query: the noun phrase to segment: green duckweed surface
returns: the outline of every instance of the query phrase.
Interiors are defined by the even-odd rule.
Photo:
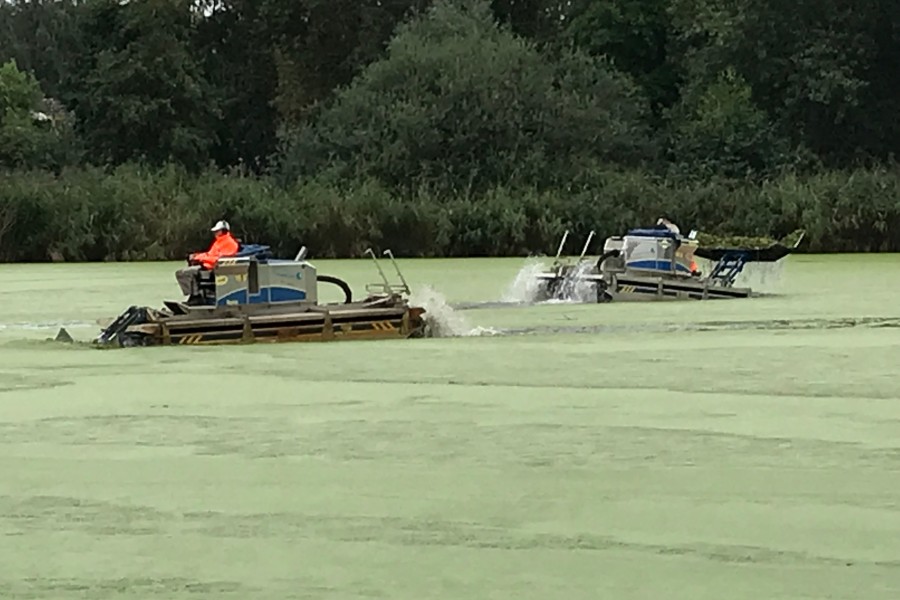
[[[597,599],[897,599],[900,595],[900,261],[897,255],[791,256],[782,266],[747,275],[766,295],[748,300],[590,305],[521,305],[531,267],[521,259],[401,260],[416,300],[425,303],[447,337],[403,341],[100,350],[48,341],[62,324],[81,342],[97,335],[97,320],[112,318],[132,303],[154,306],[178,295],[172,264],[0,265],[0,598],[331,599]],[[357,289],[378,277],[370,261],[314,261],[321,272],[344,277]]]

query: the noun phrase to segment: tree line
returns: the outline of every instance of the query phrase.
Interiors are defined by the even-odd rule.
[[[205,241],[210,221],[229,218],[241,236],[291,253],[302,242],[318,256],[349,256],[372,244],[419,257],[550,252],[565,228],[611,236],[665,214],[685,226],[721,234],[779,237],[802,227],[812,251],[894,251],[900,249],[900,172],[895,161],[900,143],[900,4],[890,0],[796,0],[462,0],[41,0],[0,2],[0,260],[176,259]]]

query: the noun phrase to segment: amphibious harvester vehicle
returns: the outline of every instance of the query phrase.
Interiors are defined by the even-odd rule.
[[[389,339],[421,337],[425,330],[424,308],[410,306],[407,297],[410,290],[390,250],[386,250],[401,282],[393,285],[385,275],[374,252],[370,249],[365,252],[373,258],[383,283],[366,285],[367,297],[354,302],[349,285],[341,279],[317,274],[316,267],[305,259],[307,252],[304,246],[293,260],[275,259],[267,245],[246,245],[233,257],[220,258],[212,270],[200,272],[201,302],[195,306],[166,300],[162,309],[131,306],[104,329],[94,341],[95,345],[119,347],[165,345],[228,344],[259,342],[323,341],[362,339]],[[322,304],[318,303],[318,287],[321,282],[338,286],[344,293],[344,302]]]
[[[753,293],[749,287],[734,287],[735,281],[748,263],[757,262],[773,263],[782,259],[798,246],[803,237],[803,232],[791,247],[779,242],[761,248],[720,246],[706,247],[699,244],[694,231],[686,237],[663,226],[655,228],[633,229],[625,235],[606,238],[602,254],[596,259],[584,259],[595,232],[591,231],[577,262],[565,261],[559,259],[570,231],[565,232],[550,270],[538,274],[538,300],[565,299],[587,294],[586,300],[599,302],[676,299],[714,299],[747,298]],[[708,275],[697,270],[695,257],[707,259],[713,263]]]

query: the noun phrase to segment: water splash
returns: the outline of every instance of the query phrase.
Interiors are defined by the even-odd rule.
[[[578,263],[562,283],[552,298],[546,298],[546,290],[541,288],[547,284],[538,279],[539,274],[547,271],[547,266],[537,259],[532,258],[519,270],[515,278],[510,284],[501,299],[501,303],[512,304],[569,304],[591,302],[596,301],[596,284],[582,278],[593,270],[595,266],[594,262],[588,260]]]
[[[742,272],[735,278],[734,287],[749,287],[757,294],[774,294],[781,290],[783,279],[785,260],[781,260],[773,263],[767,262],[751,262],[744,265]],[[715,266],[715,262],[697,257],[701,270],[705,274],[711,273]]]
[[[770,294],[779,292],[782,287],[782,280],[784,272],[785,261],[783,260],[773,263],[764,263],[760,262],[747,264],[735,284],[753,288],[754,292]]]
[[[412,293],[410,299],[410,303],[415,306],[420,306],[425,309],[426,337],[470,337],[497,335],[500,331],[487,327],[474,327],[465,316],[450,306],[443,295],[429,286],[423,286]]]
[[[590,261],[584,261],[577,264],[571,272],[565,279],[559,291],[555,296],[556,302],[571,303],[582,303],[595,302],[597,295],[596,283],[582,278],[596,268],[594,263]]]
[[[518,272],[501,297],[501,302],[505,303],[524,304],[530,304],[535,302],[538,297],[540,286],[540,282],[537,277],[546,268],[542,261],[536,258],[529,258],[524,265]]]

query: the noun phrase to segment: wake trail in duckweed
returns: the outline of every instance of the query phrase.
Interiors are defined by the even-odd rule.
[[[46,322],[29,322],[7,323],[0,323],[0,331],[8,330],[12,331],[17,330],[44,330],[57,329],[61,327],[70,328],[83,328],[96,327],[96,323],[81,321],[50,321]]]
[[[766,331],[847,329],[854,328],[900,328],[900,317],[834,317],[830,318],[752,320],[738,321],[709,321],[690,323],[650,323],[571,325],[553,325],[522,327],[505,330],[497,334],[505,336],[538,335],[580,334],[594,335],[607,334],[630,334],[735,331],[761,330]]]

